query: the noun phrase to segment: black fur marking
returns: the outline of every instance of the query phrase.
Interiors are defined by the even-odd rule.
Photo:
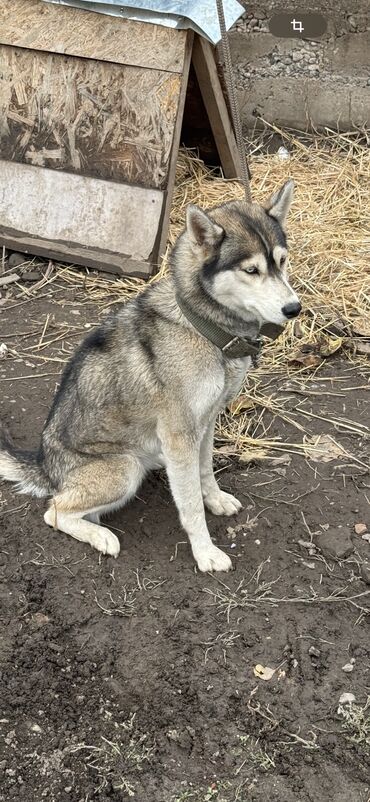
[[[234,256],[226,260],[222,260],[220,257],[220,251],[219,249],[215,255],[214,255],[203,264],[202,272],[205,279],[210,279],[219,272],[233,269],[236,265],[236,260]]]
[[[157,374],[156,367],[156,362],[157,358],[155,352],[152,347],[151,341],[156,322],[159,319],[168,322],[168,319],[158,311],[146,303],[145,295],[137,297],[136,303],[139,308],[139,314],[134,321],[135,331],[138,343],[142,348],[148,360],[151,369],[155,375],[158,383],[163,386],[163,382]]]
[[[266,258],[268,273],[271,275],[278,275],[280,271],[273,258],[271,247],[271,240],[273,240],[272,248],[278,245],[285,249],[287,244],[285,233],[277,221],[266,213],[266,229],[260,221],[250,218],[247,213],[240,209],[235,209],[234,212],[239,218],[242,225],[258,238],[263,252]],[[208,280],[215,276],[218,272],[235,269],[243,260],[252,258],[254,252],[250,251],[240,252],[240,243],[235,237],[235,250],[233,254],[233,236],[228,236],[226,232],[224,241],[227,247],[221,245],[213,256],[204,263],[202,273],[204,279]],[[223,258],[222,249],[227,253],[227,249],[232,252]]]
[[[67,365],[61,376],[60,384],[56,392],[50,409],[46,419],[44,429],[52,419],[55,411],[60,401],[66,393],[68,395],[68,386],[70,383],[71,378],[75,372],[75,368],[79,366],[83,359],[82,345],[80,347]]]
[[[243,260],[252,258],[253,253],[249,251],[243,252],[237,251],[227,258],[223,259],[219,252],[204,263],[203,268],[203,277],[206,279],[210,279],[218,273],[233,270],[238,267]]]
[[[272,254],[271,247],[269,239],[271,238],[271,228],[273,231],[273,236],[274,240],[273,247],[279,246],[286,249],[287,245],[286,235],[278,222],[266,213],[268,220],[268,227],[266,231],[258,220],[252,220],[246,215],[242,215],[245,221],[245,223],[256,235],[259,239],[263,248],[267,263],[267,267],[269,275],[278,275],[280,272],[280,268],[276,264]]]
[[[287,238],[285,233],[278,221],[274,218],[268,215],[270,226],[272,225],[275,237],[277,241],[277,245],[281,246],[283,248],[287,248]]]
[[[108,350],[109,346],[109,334],[105,331],[103,327],[99,327],[95,329],[87,336],[82,344],[82,347],[85,352],[91,349],[91,350],[95,349],[97,350],[104,351]]]
[[[61,400],[69,394],[69,389],[72,385],[78,394],[78,383],[73,379],[78,375],[80,367],[88,355],[92,352],[104,353],[110,348],[110,332],[105,330],[104,326],[100,326],[88,334],[76,351],[62,373],[59,387],[56,392],[48,415],[46,419],[45,426],[52,420],[55,411]]]
[[[279,276],[281,273],[280,267],[277,267],[277,266],[271,254],[270,253],[268,258],[267,265],[267,270],[269,275],[272,276]]]
[[[150,325],[154,325],[155,320],[158,319],[168,322],[168,318],[157,309],[153,309],[151,305],[147,303],[146,298],[144,293],[138,297],[135,302],[139,310],[140,314],[143,318],[146,323],[150,323]]]
[[[144,334],[139,334],[138,339],[141,346],[145,352],[146,355],[151,364],[153,365],[155,360],[155,354],[151,346],[150,342],[150,338]]]
[[[266,258],[268,273],[271,275],[278,275],[280,271],[280,267],[277,267],[272,254],[270,241],[271,237],[271,227],[273,230],[273,236],[274,240],[273,247],[278,246],[286,248],[287,244],[286,237],[283,230],[277,221],[267,215],[268,219],[268,227],[266,231],[258,220],[252,220],[246,215],[242,215],[245,221],[245,225],[249,227],[256,235],[259,239],[263,249]]]

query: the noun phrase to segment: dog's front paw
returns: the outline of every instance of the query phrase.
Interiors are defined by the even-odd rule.
[[[232,567],[232,563],[229,557],[217,547],[212,545],[202,549],[193,552],[198,567],[200,571],[204,572],[223,571],[228,572]]]
[[[120,543],[117,537],[109,529],[99,526],[95,526],[96,531],[89,538],[90,545],[102,553],[117,558],[120,551]]]
[[[214,514],[228,516],[234,515],[242,509],[242,504],[232,495],[220,490],[216,492],[208,494],[204,499],[205,506]]]

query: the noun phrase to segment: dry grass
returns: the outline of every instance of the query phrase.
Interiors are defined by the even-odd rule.
[[[329,134],[325,137],[314,137],[306,145],[292,135],[279,132],[286,138],[291,154],[289,160],[282,160],[276,153],[250,156],[253,200],[263,203],[288,177],[295,180],[295,198],[289,222],[291,272],[295,286],[302,298],[306,312],[301,325],[303,342],[311,341],[314,335],[319,335],[328,324],[339,318],[350,327],[357,318],[368,319],[370,308],[370,273],[368,255],[370,244],[370,151],[357,135]],[[243,189],[239,182],[223,179],[210,170],[190,152],[180,151],[170,226],[168,247],[159,272],[152,280],[155,281],[167,272],[169,251],[183,227],[187,205],[192,202],[208,208],[230,200],[243,197]],[[85,276],[82,272],[69,268],[63,270],[63,279],[89,291],[85,301],[93,299],[103,307],[128,299],[145,287],[145,282],[139,279],[127,278],[108,281],[105,275],[93,274]],[[285,372],[286,359],[297,345],[292,326],[288,326],[285,335],[265,350],[263,361]]]
[[[230,796],[224,797],[224,791],[228,789],[232,789],[232,783],[228,782],[214,782],[207,787],[199,788],[188,788],[177,794],[171,798],[170,802],[230,802]],[[238,789],[236,789],[236,797],[233,792],[233,800],[239,800]]]
[[[357,593],[352,593],[350,586],[340,587],[325,595],[320,583],[317,591],[311,583],[308,594],[307,590],[300,595],[292,596],[283,596],[277,595],[281,576],[271,579],[265,579],[263,575],[265,570],[270,565],[270,557],[260,564],[254,573],[248,578],[243,578],[235,587],[231,587],[232,581],[228,584],[215,574],[209,574],[214,583],[212,588],[203,587],[203,592],[209,595],[212,599],[212,604],[217,608],[218,614],[225,615],[229,625],[232,621],[234,611],[253,609],[261,609],[289,605],[313,606],[320,605],[348,605],[360,612],[354,624],[359,624],[364,618],[370,615],[370,608],[367,604],[370,596],[370,589]]]
[[[356,703],[344,704],[340,704],[337,711],[342,721],[342,729],[349,741],[355,744],[360,744],[366,751],[370,752],[370,696],[368,696],[366,703],[362,706]]]
[[[154,745],[149,743],[149,737],[147,733],[142,733],[138,730],[135,718],[136,714],[131,714],[127,720],[120,723],[111,721],[112,738],[107,738],[102,735],[99,743],[95,744],[78,743],[70,748],[70,755],[78,754],[82,757],[88,769],[92,770],[97,777],[99,783],[97,795],[111,785],[113,791],[122,793],[125,799],[135,797],[135,785],[131,779],[143,770],[144,764],[152,762],[154,750]]]

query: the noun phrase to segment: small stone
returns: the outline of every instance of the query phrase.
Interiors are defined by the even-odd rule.
[[[29,257],[25,254],[20,253],[16,252],[12,252],[14,253],[11,253],[8,259],[8,266],[12,268],[17,267],[24,264],[29,261]]]
[[[30,729],[31,729],[32,732],[37,733],[41,733],[42,731],[42,729],[38,724],[34,723],[36,724],[32,724]]]
[[[370,565],[366,565],[365,563],[361,565],[361,577],[365,584],[370,585]]]
[[[22,281],[27,282],[35,282],[40,281],[43,277],[41,272],[36,270],[31,270],[33,271],[24,271],[22,274]]]
[[[298,61],[302,60],[303,56],[301,52],[299,51],[294,51],[292,55],[293,60],[294,62],[298,62]]]
[[[40,627],[48,623],[50,620],[48,616],[40,612],[35,612],[32,616],[31,622],[35,625],[35,626]]]
[[[350,673],[353,671],[354,667],[353,663],[349,662],[351,663],[348,663],[343,666],[342,667],[342,671],[344,671],[346,673]]]
[[[320,650],[313,646],[311,646],[308,651],[308,654],[313,657],[319,658],[321,654]]]
[[[350,704],[355,702],[355,698],[354,694],[350,693],[344,693],[340,696],[339,700],[339,704],[343,705],[344,704]]]
[[[72,790],[72,786],[68,786],[64,788],[64,790],[66,793],[70,793]]]
[[[346,558],[355,550],[351,539],[349,530],[345,528],[331,528],[328,531],[318,535],[316,539],[316,544],[320,549],[322,553],[325,557],[341,560]]]
[[[354,527],[355,533],[360,536],[367,532],[367,525],[364,523],[356,523]]]
[[[290,158],[290,154],[288,150],[284,147],[282,146],[278,148],[277,154],[280,160],[289,160]]]

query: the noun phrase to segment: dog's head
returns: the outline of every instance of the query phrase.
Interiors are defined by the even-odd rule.
[[[186,229],[179,241],[175,269],[181,286],[189,287],[196,275],[207,294],[224,307],[246,319],[255,318],[260,325],[267,322],[282,325],[299,314],[302,305],[288,281],[288,256],[285,225],[293,194],[293,181],[287,181],[264,206],[254,203],[249,204],[239,201],[233,201],[205,212],[193,204],[188,207]]]

